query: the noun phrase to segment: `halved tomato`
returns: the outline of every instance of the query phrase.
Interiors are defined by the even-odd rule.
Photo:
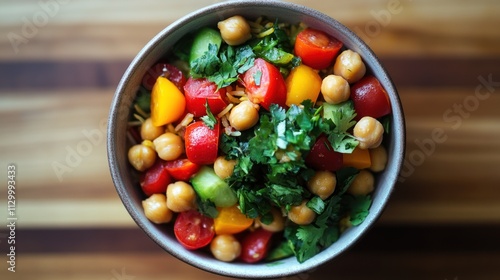
[[[343,45],[342,42],[330,36],[322,31],[310,28],[306,28],[297,35],[294,48],[295,54],[301,58],[303,63],[317,70],[323,69],[331,65],[334,59]]]
[[[214,129],[210,129],[203,121],[198,121],[193,123],[192,123],[186,127],[185,136],[185,149],[187,158],[193,163],[201,165],[214,163],[218,155],[218,151],[220,127],[219,122],[215,125]]]
[[[206,109],[205,105],[207,101],[212,114],[216,115],[222,111],[228,104],[225,88],[217,89],[217,85],[205,78],[196,79],[191,77],[189,78],[184,87],[184,92],[186,99],[186,107],[188,112],[193,114],[196,117],[206,116]]]
[[[261,228],[249,233],[243,239],[241,243],[242,248],[240,257],[244,262],[249,263],[254,263],[259,261],[265,258],[269,250],[273,233],[262,228]]]
[[[171,182],[171,178],[165,166],[166,162],[158,158],[155,162],[154,165],[147,170],[143,173],[142,173],[140,181],[140,185],[143,191],[148,197],[156,193],[160,193],[164,194],[168,186]]]
[[[190,161],[189,159],[185,158],[180,158],[182,159],[178,159],[171,161],[166,162],[165,167],[168,172],[174,179],[182,181],[189,181],[189,180],[201,167],[201,166]]]
[[[333,172],[338,170],[342,167],[343,163],[343,154],[338,152],[334,151],[326,135],[320,135],[316,141],[308,155],[306,156],[305,161],[308,166],[316,170],[325,170]]]
[[[353,101],[355,110],[357,114],[356,119],[358,120],[365,116],[369,116],[375,118],[381,117],[391,113],[391,107],[388,95],[387,93],[378,80],[373,75],[368,75],[363,78],[351,86],[351,93],[350,97]]]
[[[190,210],[188,211],[180,212],[177,217],[174,226],[174,233],[178,241],[186,248],[190,250],[193,250],[201,248],[209,244],[212,240],[215,234],[213,223],[213,219],[209,217],[203,215],[195,210]]]
[[[261,58],[256,58],[253,66],[241,76],[241,81],[247,92],[249,100],[255,104],[259,104],[267,110],[269,110],[271,104],[276,104],[282,107],[286,108],[287,89],[285,81],[279,70],[275,66]]]

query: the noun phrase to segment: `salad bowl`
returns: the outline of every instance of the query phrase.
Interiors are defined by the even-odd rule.
[[[242,278],[276,278],[289,276],[310,271],[330,261],[347,250],[365,234],[375,224],[388,202],[398,177],[404,157],[405,145],[405,125],[403,112],[397,91],[389,75],[375,54],[363,41],[344,25],[327,15],[304,6],[281,1],[267,1],[242,0],[217,3],[193,12],[181,18],[164,29],[148,42],[132,61],[119,83],[112,101],[108,123],[108,137],[107,148],[110,171],[118,194],[128,212],[140,228],[155,242],[166,251],[179,259],[200,269],[226,276]],[[205,251],[188,250],[179,243],[171,230],[165,230],[172,225],[158,225],[151,222],[145,217],[141,202],[144,198],[127,158],[127,150],[131,144],[127,142],[128,121],[132,113],[134,102],[143,78],[154,64],[169,55],[176,43],[189,33],[206,26],[216,26],[218,22],[234,15],[238,15],[252,19],[263,16],[283,22],[295,23],[301,22],[309,27],[321,30],[343,42],[344,46],[360,54],[369,72],[378,79],[386,91],[391,105],[389,136],[386,140],[388,159],[385,170],[377,174],[370,210],[364,222],[343,232],[338,240],[307,261],[300,263],[293,256],[270,263],[262,262],[251,264],[240,262],[223,262],[216,259]]]

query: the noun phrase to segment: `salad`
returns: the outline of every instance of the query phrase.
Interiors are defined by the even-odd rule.
[[[388,131],[391,109],[387,93],[376,78],[366,68],[360,55],[344,46],[340,41],[322,31],[299,24],[287,24],[262,17],[252,21],[236,15],[219,22],[216,26],[204,27],[181,39],[166,58],[153,66],[144,77],[134,105],[134,113],[129,123],[129,136],[132,143],[128,153],[129,162],[137,172],[144,199],[142,203],[145,215],[151,222],[159,224],[173,223],[173,232],[180,243],[189,250],[205,250],[221,261],[240,261],[251,263],[276,260],[294,255],[299,262],[304,262],[335,242],[347,228],[361,224],[370,211],[376,173],[384,170],[387,162],[387,153],[383,140]]]

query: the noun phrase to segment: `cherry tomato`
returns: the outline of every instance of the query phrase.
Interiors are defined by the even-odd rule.
[[[206,110],[205,105],[207,100],[211,111],[215,116],[222,111],[228,104],[226,96],[226,89],[224,88],[217,90],[217,85],[205,78],[195,79],[190,77],[185,84],[184,89],[186,100],[187,111],[197,117],[206,116]]]
[[[201,166],[190,161],[186,158],[180,158],[182,159],[178,159],[171,161],[167,161],[165,165],[165,167],[168,172],[171,176],[173,178],[176,180],[184,181],[188,181],[201,167]]]
[[[259,104],[267,110],[269,110],[271,104],[277,104],[282,107],[286,107],[287,90],[285,81],[279,70],[275,66],[261,58],[256,58],[253,66],[242,75],[241,80],[243,85],[247,91],[249,100],[255,104]]]
[[[343,164],[343,157],[342,153],[336,152],[332,148],[327,136],[321,134],[318,138],[309,153],[306,157],[305,161],[308,166],[316,170],[320,170],[335,171],[339,170]]]
[[[272,232],[260,228],[250,233],[243,238],[241,243],[242,247],[241,255],[240,256],[241,260],[247,263],[254,263],[259,261],[266,257],[269,250],[271,238],[273,234]]]
[[[174,233],[178,241],[186,248],[190,250],[193,250],[201,248],[209,244],[213,238],[215,234],[213,223],[213,219],[209,217],[203,215],[198,212],[199,211],[193,210],[188,211],[180,212],[177,217],[174,226]]]
[[[158,62],[150,68],[144,76],[142,81],[142,85],[148,90],[152,90],[153,87],[158,77],[164,73],[164,69],[167,68],[166,74],[168,79],[171,81],[183,92],[183,88],[186,82],[186,78],[180,69],[166,62]]]
[[[294,48],[295,54],[301,58],[303,63],[315,69],[323,69],[331,65],[334,59],[343,45],[343,43],[321,31],[310,28],[306,28],[298,34],[296,40]]]
[[[385,90],[380,83],[374,76],[368,75],[363,78],[351,86],[351,93],[350,97],[353,101],[355,110],[357,114],[356,119],[360,119],[365,116],[370,116],[374,118],[378,118],[391,113],[391,107],[387,92]]]
[[[160,193],[164,194],[168,186],[171,182],[171,178],[165,166],[166,162],[160,159],[157,159],[152,167],[149,168],[141,177],[140,184],[143,191],[148,197],[156,193]]]
[[[192,162],[199,165],[212,164],[214,163],[218,155],[218,149],[220,128],[220,124],[218,122],[215,126],[214,129],[210,129],[203,121],[198,121],[191,124],[186,127],[185,136],[185,147],[187,158]]]

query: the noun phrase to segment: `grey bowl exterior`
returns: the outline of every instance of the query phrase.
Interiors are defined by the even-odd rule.
[[[243,0],[218,3],[196,11],[181,18],[160,32],[139,52],[122,77],[112,101],[108,123],[108,138],[107,147],[110,170],[117,191],[126,208],[139,227],[162,248],[179,259],[201,269],[221,275],[243,278],[278,278],[311,271],[342,253],[357,241],[376,221],[381,214],[390,196],[398,177],[404,157],[405,145],[405,125],[403,112],[396,88],[376,56],[364,42],[341,23],[322,13],[300,5],[278,1],[263,1]],[[171,225],[156,225],[148,221],[143,212],[141,204],[143,196],[136,182],[132,177],[127,157],[127,143],[126,139],[127,123],[132,105],[143,76],[154,63],[169,53],[175,43],[185,35],[204,26],[215,25],[218,21],[238,13],[248,18],[255,18],[263,15],[272,18],[277,18],[281,21],[295,23],[301,21],[311,27],[322,30],[342,41],[346,47],[360,53],[368,69],[377,77],[388,92],[392,108],[391,130],[388,149],[389,161],[386,170],[378,176],[377,183],[369,216],[363,223],[344,232],[338,241],[311,259],[303,263],[299,263],[292,257],[270,264],[225,263],[217,260],[205,252],[187,250],[178,243],[168,229]]]

